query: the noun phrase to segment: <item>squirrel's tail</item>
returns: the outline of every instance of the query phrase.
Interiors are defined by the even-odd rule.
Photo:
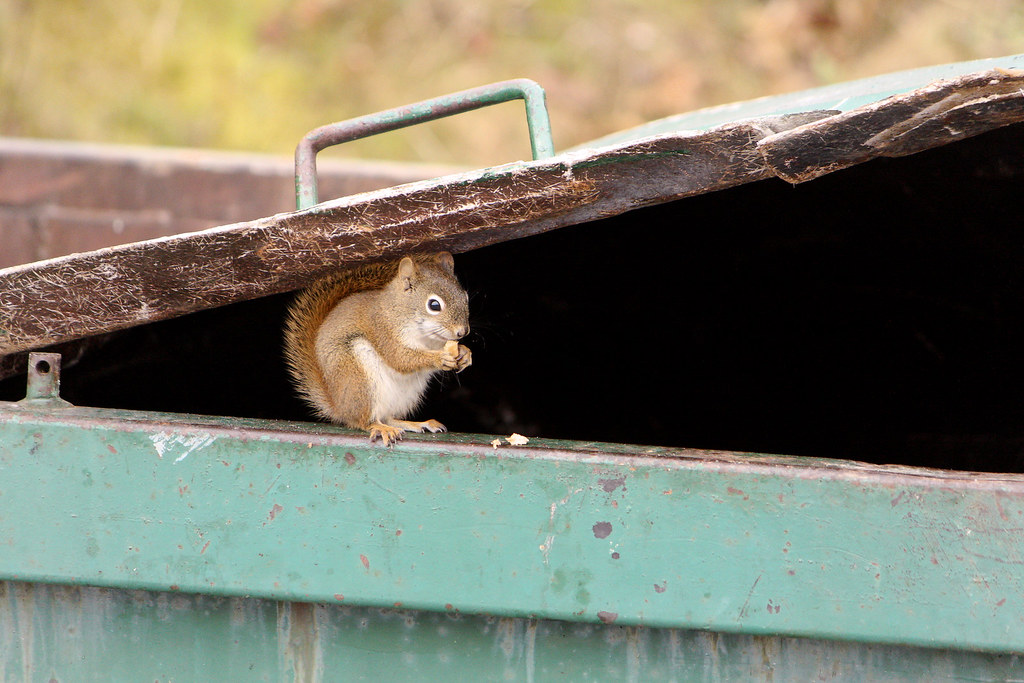
[[[330,419],[332,402],[316,352],[316,339],[321,326],[328,315],[343,298],[356,292],[382,288],[397,274],[397,262],[371,264],[344,271],[318,281],[298,294],[288,310],[284,331],[285,358],[289,372],[299,395],[312,406],[319,416]]]

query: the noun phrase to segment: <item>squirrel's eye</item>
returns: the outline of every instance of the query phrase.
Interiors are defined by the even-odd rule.
[[[427,301],[426,306],[428,311],[432,314],[440,313],[444,308],[444,304],[443,300],[436,296],[431,296]]]

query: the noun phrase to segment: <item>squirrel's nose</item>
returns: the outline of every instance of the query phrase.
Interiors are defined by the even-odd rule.
[[[469,325],[457,326],[453,331],[456,337],[460,339],[464,337],[468,334],[470,329]]]

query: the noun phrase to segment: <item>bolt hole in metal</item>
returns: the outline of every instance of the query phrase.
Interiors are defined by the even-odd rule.
[[[28,373],[25,399],[30,402],[45,402],[51,407],[65,407],[71,405],[60,397],[60,382],[61,354],[53,353],[31,352],[28,357]]]

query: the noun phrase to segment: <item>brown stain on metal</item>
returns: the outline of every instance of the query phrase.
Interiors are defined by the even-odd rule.
[[[996,492],[995,496],[995,500],[996,506],[1000,517],[1003,521],[1007,521],[1010,519],[1002,506],[1000,499],[1002,494],[1000,492]]]
[[[594,524],[592,528],[594,536],[599,539],[607,538],[612,533],[612,527],[611,523],[602,521]]]
[[[667,582],[663,581],[662,584],[655,584],[653,585],[655,592],[660,593],[658,594],[664,593],[667,589]]]
[[[345,462],[349,465],[354,465],[356,461],[355,456],[350,452],[346,452],[344,456]]]
[[[749,500],[749,495],[746,495],[744,491],[735,487],[729,486],[726,491],[731,495],[738,495],[743,497],[743,500]]]
[[[363,554],[360,554],[359,557],[361,562],[364,567],[364,569],[369,570],[369,560],[367,556]]]
[[[619,617],[618,613],[606,611],[600,611],[596,613],[598,617],[601,622],[607,625],[613,624]]]
[[[268,521],[274,521],[277,514],[283,511],[283,507],[276,503],[272,507],[268,516]]]
[[[763,636],[755,636],[760,646],[761,652],[761,672],[762,678],[766,683],[774,681],[774,673],[773,654],[772,650],[776,643],[773,639]]]
[[[278,643],[284,643],[284,661],[292,666],[295,682],[312,683],[322,680],[323,667],[316,615],[316,606],[310,603],[294,603],[280,603],[279,609],[284,611],[283,618],[279,617],[278,626]]]

